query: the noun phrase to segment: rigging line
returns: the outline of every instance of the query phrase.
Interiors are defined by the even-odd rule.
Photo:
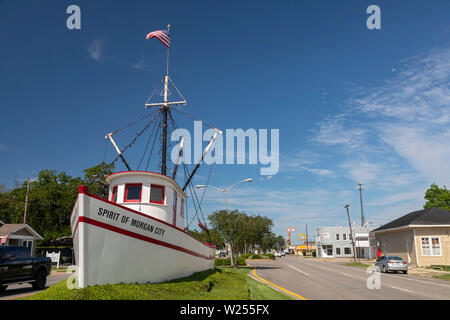
[[[120,154],[114,159],[112,163],[113,163],[118,160],[118,158],[122,156],[124,152],[125,151],[135,143],[138,137],[139,137],[147,130],[151,123],[150,121],[143,129],[138,132],[133,140],[126,146],[121,150],[121,154]]]
[[[155,130],[156,125],[155,125],[152,130],[151,135],[150,135],[146,146],[143,154],[139,163],[137,170],[139,170],[139,169],[144,158],[146,153],[147,153],[148,147],[152,137]],[[153,118],[150,122],[153,122],[155,119],[157,115],[155,114]],[[161,113],[157,114],[160,115],[160,114]]]
[[[176,90],[177,92],[184,101],[186,101],[186,100],[179,90],[178,89],[175,84],[169,76],[169,80],[172,84]]]
[[[193,188],[191,184],[189,184],[189,188],[195,211],[196,211],[195,214],[192,218],[187,227],[189,228],[189,227],[192,223],[194,220],[196,216],[198,221],[200,222],[200,219],[198,215],[199,210],[201,213],[201,207],[197,208],[195,201],[196,195],[194,190],[193,192]],[[189,173],[186,165],[182,166],[184,167],[185,175],[189,177]],[[204,219],[203,215],[202,213],[202,218]],[[197,200],[198,202],[198,197]],[[195,194],[195,198],[194,196]],[[205,222],[206,224],[206,221]]]
[[[210,168],[210,170],[206,184],[207,185],[209,185],[210,178],[212,173],[213,165],[211,165]],[[202,197],[200,202],[200,206],[201,206],[204,199],[204,198],[206,191],[207,188],[205,187],[203,191]]]
[[[151,158],[154,148],[158,135],[160,129],[160,125],[159,123],[161,120],[161,113],[160,111],[158,118],[158,124],[155,123],[155,127],[157,127],[157,129],[155,135],[153,139],[153,141],[149,156],[147,162],[145,171],[146,170],[147,172]]]
[[[163,83],[164,79],[163,78],[157,86],[156,86],[151,95],[146,102],[147,105],[151,99],[155,94],[160,85]]]
[[[197,192],[196,194],[194,187],[193,189],[192,184],[189,184],[190,188],[192,189],[195,196],[196,202],[197,200],[198,208],[198,209],[202,217],[204,223],[207,228],[206,218],[205,220],[201,207],[200,201],[198,199]],[[200,223],[200,219],[198,219],[199,221]]]
[[[194,216],[193,216],[191,221],[190,221],[187,226],[188,230],[190,226],[191,225],[195,218],[198,214],[198,213],[194,199],[191,189],[189,189],[191,192],[191,196],[193,203],[195,211],[195,212]],[[185,178],[189,176],[189,172],[188,174],[186,166],[183,166],[183,167],[185,174]]]
[[[199,120],[179,110],[173,109],[172,110],[177,112],[195,121],[202,121],[203,124],[212,129],[218,129],[206,123],[201,120]]]
[[[109,143],[105,138],[105,148],[103,162],[104,164],[106,160],[107,152]]]
[[[122,128],[112,132],[113,135],[132,126],[136,124],[146,118],[152,115],[157,111],[159,110],[157,110],[155,111],[147,114],[136,121]]]

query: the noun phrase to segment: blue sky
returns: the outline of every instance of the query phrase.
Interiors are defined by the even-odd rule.
[[[209,1],[16,1],[0,0],[0,183],[11,186],[48,168],[80,176],[83,170],[104,160],[106,133],[122,127],[145,114],[144,103],[164,74],[165,49],[157,40],[145,41],[145,34],[171,24],[171,77],[189,102],[184,110],[194,117],[223,130],[229,128],[280,129],[280,172],[272,177],[259,176],[259,165],[214,165],[210,184],[223,188],[243,178],[254,177],[254,183],[240,185],[229,193],[229,206],[254,214],[268,215],[275,221],[275,232],[284,234],[287,226],[303,231],[307,222],[310,230],[318,226],[345,225],[346,219],[344,205],[349,202],[352,220],[359,221],[359,194],[355,186],[358,181],[364,181],[365,212],[368,220],[380,224],[422,207],[424,192],[431,183],[448,186],[450,178],[450,84],[450,3],[446,1],[355,1],[229,1],[225,2]],[[381,7],[381,30],[367,30],[365,9],[373,3]],[[81,7],[81,30],[68,30],[66,8],[73,3]],[[224,206],[221,194],[208,189],[203,204],[204,214]],[[205,184],[210,167],[202,167],[194,183]],[[135,168],[142,150],[136,147],[127,157]],[[191,129],[192,121],[178,118],[179,125]],[[117,138],[120,146],[127,144],[126,134]],[[112,160],[114,155],[110,147],[106,159]],[[129,132],[130,136],[139,130],[137,126]]]

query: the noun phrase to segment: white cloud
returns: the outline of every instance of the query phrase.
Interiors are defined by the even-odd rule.
[[[147,72],[151,72],[152,70],[149,66],[148,62],[146,62],[145,58],[141,57],[141,59],[136,63],[131,66],[133,69],[147,71]]]
[[[87,49],[89,53],[91,58],[97,61],[100,61],[103,52],[104,42],[98,39],[92,42]]]

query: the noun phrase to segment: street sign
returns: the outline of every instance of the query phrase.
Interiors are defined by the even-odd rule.
[[[51,252],[53,253],[46,252],[46,257],[52,258],[51,259],[52,263],[57,263],[57,269],[59,269],[60,256],[60,252]]]

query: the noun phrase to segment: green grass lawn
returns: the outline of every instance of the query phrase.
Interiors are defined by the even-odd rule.
[[[447,274],[443,275],[434,275],[433,278],[448,280],[450,280],[450,274]]]
[[[67,267],[59,267],[59,270],[57,267],[53,267],[52,265],[51,270],[52,271],[65,272],[67,271]]]
[[[295,300],[290,296],[288,295],[273,289],[270,287],[248,276],[252,272],[253,268],[249,267],[243,267],[233,270],[236,272],[246,276],[246,281],[249,288],[250,294],[250,300]]]
[[[289,297],[262,284],[254,280],[247,276],[250,270],[249,268],[215,268],[215,269],[197,273],[189,277],[184,278],[164,283],[154,284],[121,284],[97,286],[74,290],[68,290],[65,280],[41,292],[24,299],[29,300],[240,300],[263,299],[290,299]]]
[[[358,263],[347,263],[344,265],[349,266],[362,267],[366,268],[370,266],[370,264],[361,263],[357,262]]]

